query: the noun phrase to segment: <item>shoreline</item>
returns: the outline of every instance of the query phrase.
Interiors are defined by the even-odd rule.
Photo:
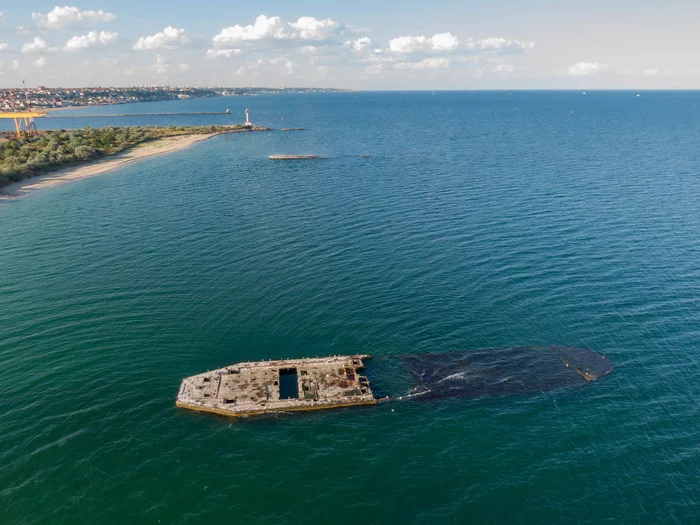
[[[71,181],[84,179],[110,172],[122,167],[141,160],[185,149],[197,143],[211,138],[222,133],[218,132],[206,134],[194,134],[163,138],[140,144],[126,151],[83,164],[60,169],[22,180],[0,188],[0,202],[20,198],[35,192],[57,186]]]

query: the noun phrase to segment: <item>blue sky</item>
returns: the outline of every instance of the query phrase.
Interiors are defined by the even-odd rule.
[[[0,87],[27,85],[67,86],[90,85],[310,86],[364,89],[629,89],[700,88],[699,29],[700,1],[607,0],[570,1],[534,0],[527,2],[512,0],[354,1],[339,3],[312,1],[199,1],[123,0],[116,2],[73,1],[67,4],[41,1],[4,3],[0,6]]]

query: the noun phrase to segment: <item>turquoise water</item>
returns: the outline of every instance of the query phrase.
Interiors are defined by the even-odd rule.
[[[438,93],[352,93],[216,99],[122,106],[123,112],[216,111],[229,106],[235,116],[248,106],[256,124],[308,128],[304,132],[223,135],[182,151],[0,205],[0,523],[199,523],[210,520],[238,523],[572,523],[692,523],[700,519],[700,393],[697,355],[700,348],[700,92],[590,92]],[[583,345],[604,354],[616,365],[615,373],[585,388],[483,399],[457,399],[235,421],[177,410],[173,403],[182,377],[242,360],[363,352],[380,356],[525,345]],[[39,122],[41,128],[126,123],[90,117]],[[213,117],[133,117],[128,123],[209,123]],[[313,153],[331,157],[318,161],[272,162],[268,154]]]

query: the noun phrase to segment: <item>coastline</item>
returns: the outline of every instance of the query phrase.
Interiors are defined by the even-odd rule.
[[[168,137],[137,145],[133,148],[115,155],[102,158],[88,163],[61,169],[23,180],[0,188],[0,200],[13,199],[25,196],[36,191],[51,188],[67,182],[91,177],[103,174],[140,160],[182,150],[202,141],[206,140],[221,133],[212,133],[208,134],[196,134]]]

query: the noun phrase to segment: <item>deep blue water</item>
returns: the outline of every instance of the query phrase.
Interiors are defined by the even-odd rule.
[[[307,130],[219,136],[186,150],[0,204],[0,523],[200,523],[206,520],[258,523],[693,523],[700,520],[700,396],[698,356],[700,344],[700,92],[462,92],[321,94],[225,98],[81,109],[72,113],[232,111],[232,116],[131,117],[39,119],[39,128],[140,124],[194,124],[238,122],[246,106],[256,124]],[[547,344],[586,346],[613,361],[616,372],[584,388],[481,399],[458,399],[236,421],[180,411],[173,405],[181,377],[243,360],[362,352],[378,356]],[[330,158],[303,162],[274,162],[266,157],[280,153],[320,154]]]

